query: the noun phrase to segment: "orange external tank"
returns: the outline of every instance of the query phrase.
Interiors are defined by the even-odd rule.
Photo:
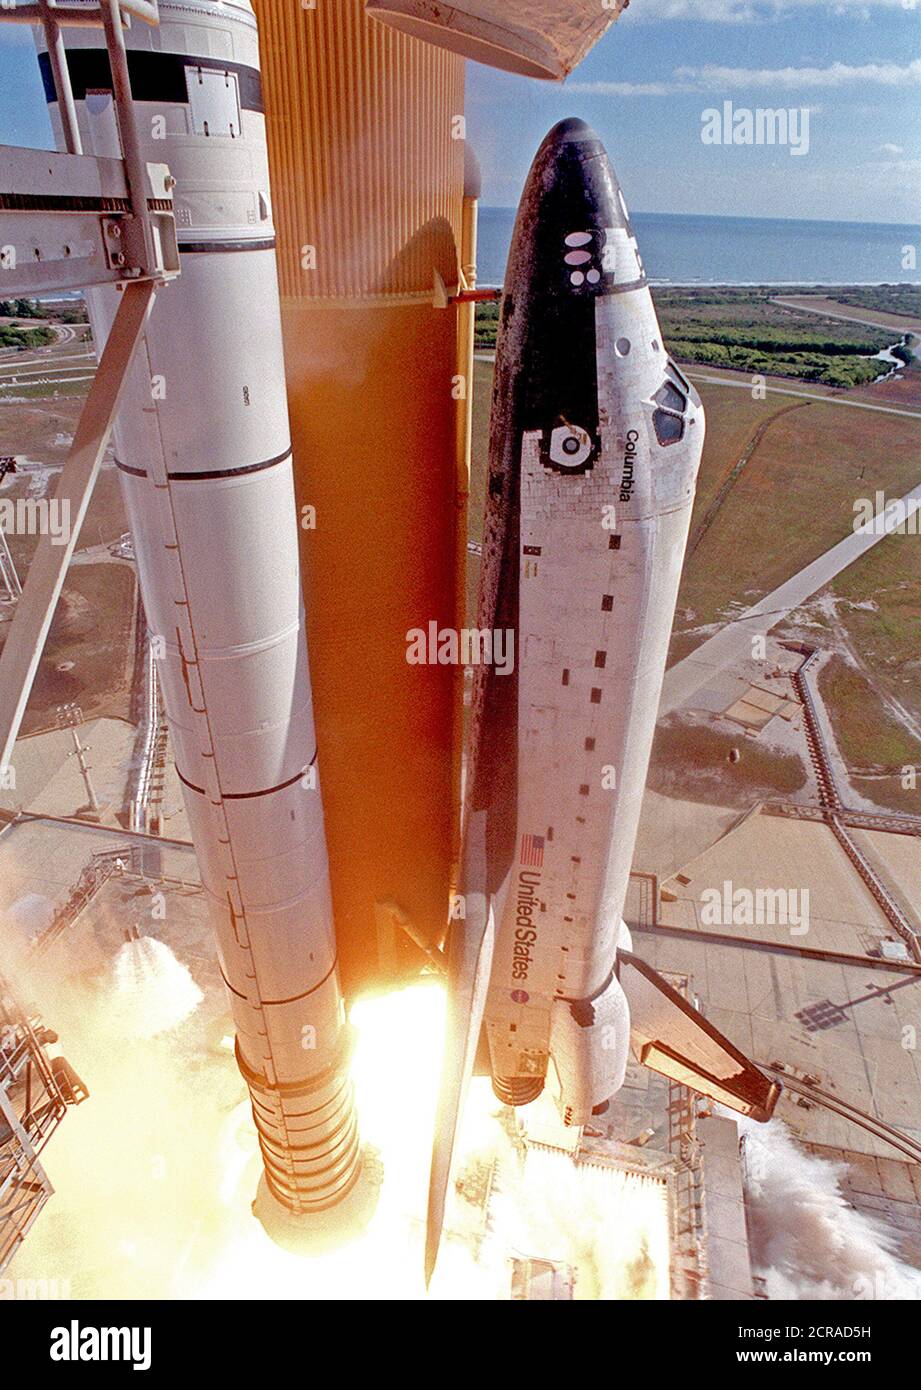
[[[319,753],[341,974],[346,992],[397,981],[414,972],[445,933],[457,830],[457,671],[449,666],[408,664],[408,634],[415,629],[456,627],[464,572],[456,562],[466,523],[457,424],[467,405],[458,389],[458,310],[435,307],[434,285],[458,285],[464,217],[464,60],[367,19],[363,0],[323,0],[313,9],[288,0],[257,0],[283,325]]]

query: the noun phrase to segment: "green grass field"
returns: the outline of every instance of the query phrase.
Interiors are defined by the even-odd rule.
[[[855,498],[873,497],[877,489],[898,498],[921,481],[918,423],[910,419],[850,410],[837,404],[812,401],[793,411],[775,407],[776,414],[709,527],[705,544],[688,556],[679,599],[684,625],[713,623],[726,618],[730,602],[752,604],[843,538],[853,527]],[[733,463],[734,447],[708,427],[700,493],[705,498],[717,476]],[[736,398],[744,393],[704,384],[701,391],[710,421],[712,400],[722,392]],[[741,408],[732,400],[713,409],[711,417],[719,423],[720,413]]]
[[[868,799],[885,809],[902,810],[915,815],[921,814],[921,741],[913,737],[886,707],[880,692],[879,666],[870,654],[860,652],[864,669],[857,669],[838,656],[833,656],[822,669],[819,678],[819,690],[828,710],[837,742],[855,788]],[[916,770],[914,779],[910,775],[910,769]]]
[[[904,534],[889,536],[842,573],[828,591],[836,600],[837,626],[860,665],[859,670],[837,658],[824,670],[821,689],[843,753],[863,794],[878,803],[921,815],[921,744],[892,713],[892,701],[921,725],[921,535]],[[906,766],[918,767],[918,788],[903,785],[902,770]],[[860,781],[860,772],[868,773],[868,780]]]
[[[742,730],[728,734],[672,716],[657,727],[648,776],[648,786],[654,791],[725,805],[749,806],[760,797],[789,797],[806,785],[806,772],[802,762],[796,755],[783,753],[762,744]],[[735,748],[741,754],[738,763],[730,763],[730,753]]]
[[[775,304],[776,288],[668,288],[656,287],[652,291],[666,344],[678,361],[734,369],[748,374],[777,375],[844,388],[866,384],[876,379],[885,367],[873,355],[894,343],[897,333]],[[486,349],[495,348],[500,305],[488,302],[477,309],[477,346]]]

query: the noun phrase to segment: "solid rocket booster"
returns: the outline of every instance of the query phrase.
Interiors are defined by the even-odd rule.
[[[142,593],[165,699],[171,739],[235,1020],[237,1060],[250,1092],[269,1190],[288,1211],[303,1215],[336,1204],[359,1175],[359,1147],[347,1061],[347,1034],[339,986],[300,585],[298,542],[256,24],[247,0],[161,0],[159,28],[135,23],[128,35],[128,64],[146,160],[170,164],[183,273],[158,296],[144,344],[137,354],[115,431],[116,450],[135,546]],[[108,60],[98,30],[81,28],[67,34],[69,64],[86,152],[119,155]],[[90,304],[97,344],[104,340],[117,307],[114,292],[95,291]]]
[[[690,382],[667,355],[622,193],[600,141],[584,123],[570,119],[553,129],[536,156],[521,202],[507,271],[497,352],[478,627],[514,634],[516,658],[513,674],[477,667],[468,750],[463,876],[466,919],[449,942],[453,982],[445,1074],[433,1165],[428,1263],[434,1262],[458,1114],[483,1030],[496,1095],[510,1105],[527,1104],[549,1087],[565,1124],[584,1125],[622,1085],[630,1052],[655,1069],[762,1120],[772,1112],[779,1090],[631,950],[623,912],[704,436],[703,406]]]

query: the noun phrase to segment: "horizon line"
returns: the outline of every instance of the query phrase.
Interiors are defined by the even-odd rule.
[[[689,217],[727,220],[805,223],[821,223],[831,225],[863,227],[869,226],[888,227],[896,227],[921,231],[921,222],[899,221],[878,222],[867,219],[850,219],[811,217],[771,217],[753,214],[723,213],[705,213],[685,211],[670,212],[631,209],[630,216],[648,216],[685,218]],[[484,199],[480,204],[480,211],[504,211],[517,212],[518,204],[487,203]]]

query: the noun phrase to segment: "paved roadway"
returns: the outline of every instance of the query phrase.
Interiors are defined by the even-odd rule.
[[[921,483],[901,499],[905,508],[904,518],[891,505],[867,525],[860,527],[724,627],[666,673],[659,710],[659,717],[691,703],[695,694],[721,671],[751,658],[751,642],[754,637],[764,635],[792,610],[797,608],[909,517],[921,510],[921,488]]]
[[[860,409],[921,420],[921,412],[903,410],[879,404],[853,400],[834,395],[826,395],[765,384],[762,389],[768,393],[798,397],[830,404]],[[686,374],[693,380],[721,386],[734,387],[752,393],[752,384],[750,380],[742,381],[721,376],[711,376],[683,368]]]
[[[886,331],[921,334],[921,326],[909,321],[903,326],[868,318],[812,306],[792,299],[775,298],[773,302],[783,306],[824,317],[838,319],[864,326],[875,327]]]

